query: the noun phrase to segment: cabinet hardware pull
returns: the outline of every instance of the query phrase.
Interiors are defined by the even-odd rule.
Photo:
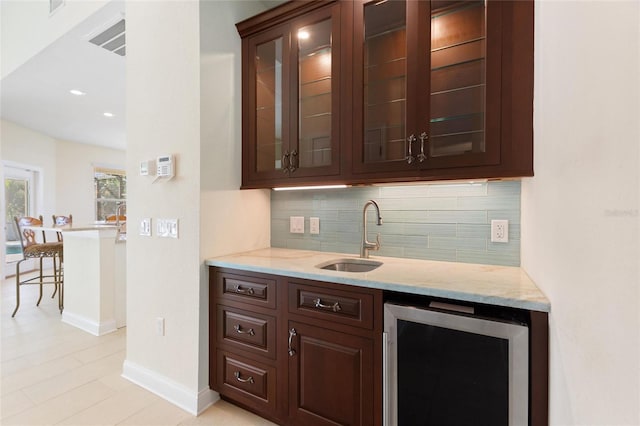
[[[292,347],[292,341],[293,337],[297,335],[295,328],[293,328],[289,330],[288,347],[288,352],[289,356],[291,356],[295,355],[296,351]]]
[[[298,151],[294,149],[291,153],[289,170],[292,174],[296,170],[297,170],[299,166]]]
[[[241,375],[240,371],[236,371],[235,370],[234,375],[237,381],[243,383],[247,383],[254,384],[255,382],[254,378],[251,376],[245,379],[243,379],[240,377]]]
[[[333,311],[333,312],[337,312],[341,311],[341,307],[339,303],[337,302],[336,302],[332,305],[325,305],[321,303],[321,300],[322,299],[318,298],[314,300],[314,304],[315,308],[324,309],[329,309]]]
[[[235,291],[236,293],[253,295],[254,293],[254,291],[252,287],[246,288],[248,289],[243,289],[239,284],[237,287],[236,285]]]
[[[425,143],[428,139],[428,134],[427,136],[426,132],[422,132],[420,136],[421,145],[420,150],[420,155],[419,153],[417,157],[419,161],[419,162],[423,162],[428,158],[426,154],[425,153]]]
[[[284,154],[283,152],[282,158],[281,165],[282,170],[285,174],[290,172],[290,154],[288,150],[286,150]]]
[[[408,143],[408,154],[406,158],[405,158],[408,164],[412,164],[415,159],[412,152],[412,148],[413,142],[417,140],[415,136],[416,135],[411,134],[407,139]]]
[[[247,329],[249,330],[243,330],[241,326],[241,325],[237,324],[239,325],[235,325],[234,328],[238,334],[248,334],[252,336],[256,335],[255,334],[254,329],[252,328]]]

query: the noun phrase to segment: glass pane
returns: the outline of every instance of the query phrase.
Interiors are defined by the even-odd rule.
[[[126,200],[126,175],[115,172],[109,172],[102,170],[96,169],[94,176],[94,184],[96,196],[96,220],[105,220],[107,216],[116,214],[118,205],[122,203],[123,207],[120,210],[119,214],[126,215],[124,208]]]
[[[281,169],[282,137],[282,55],[283,39],[279,38],[256,46],[255,66],[256,74],[256,171],[260,172]]]
[[[364,7],[365,34],[364,55],[364,163],[405,160],[406,80],[406,0],[391,0],[386,2],[371,2]]]
[[[484,0],[472,1],[432,1],[431,28],[431,53],[430,156],[442,156],[484,152],[485,148],[486,60],[486,13]]]
[[[5,178],[5,199],[6,211],[5,215],[6,243],[6,254],[9,255],[21,253],[21,247],[18,232],[15,224],[14,217],[21,217],[29,215],[29,179]]]
[[[332,61],[332,23],[331,18],[308,26],[300,28],[297,34],[298,45],[299,99],[299,132],[298,137],[299,165],[304,168],[327,166],[331,164],[332,79],[331,69]]]

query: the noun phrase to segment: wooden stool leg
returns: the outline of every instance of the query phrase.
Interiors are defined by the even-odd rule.
[[[39,291],[39,297],[36,306],[39,306],[40,303],[43,295],[43,259],[44,258],[40,257],[40,272]]]
[[[22,260],[16,264],[16,306],[12,314],[12,318],[14,317],[18,310],[20,305],[20,263],[22,263]]]

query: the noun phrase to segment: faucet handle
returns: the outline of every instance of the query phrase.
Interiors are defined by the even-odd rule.
[[[381,246],[380,237],[380,233],[377,233],[376,236],[376,241],[374,250],[379,250]]]

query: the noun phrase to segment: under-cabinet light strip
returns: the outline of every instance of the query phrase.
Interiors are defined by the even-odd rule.
[[[332,189],[345,188],[348,186],[346,185],[322,185],[318,186],[309,186],[287,187],[277,187],[272,189],[275,191],[279,191],[300,190],[304,190],[327,189]]]

